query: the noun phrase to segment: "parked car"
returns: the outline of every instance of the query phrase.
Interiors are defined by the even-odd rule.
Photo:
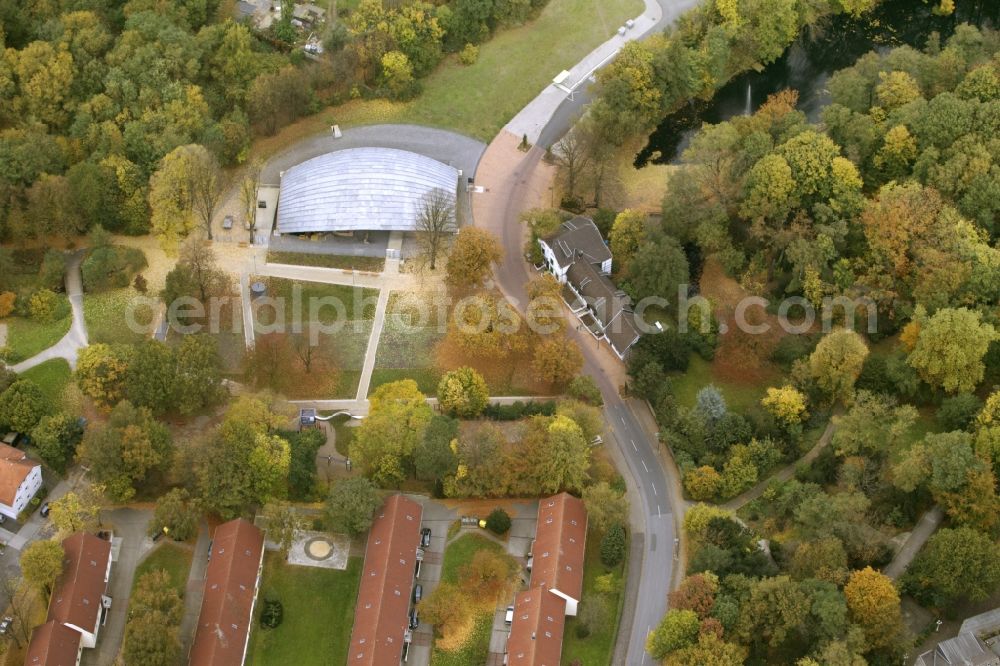
[[[0,514],[0,524],[4,524],[6,520],[6,516],[2,514]]]
[[[419,626],[419,620],[416,607],[410,610],[409,621],[409,628],[412,630],[416,630]]]
[[[422,598],[422,585],[418,583],[415,586],[413,592],[413,599],[414,603],[420,602]]]
[[[432,532],[430,528],[425,527],[421,531],[421,547],[426,548],[430,547],[431,536]]]
[[[13,618],[9,616],[5,616],[0,623],[0,635],[6,635],[11,626],[13,621]]]
[[[513,620],[514,612],[514,606],[509,606],[506,608],[505,619],[505,625],[511,626]]]
[[[41,516],[47,518],[49,515],[50,510],[50,506],[48,502],[44,502],[41,506],[39,512]]]

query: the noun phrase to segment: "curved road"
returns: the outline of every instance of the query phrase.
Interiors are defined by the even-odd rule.
[[[674,578],[674,564],[678,555],[677,524],[684,516],[679,480],[673,467],[661,458],[657,433],[643,427],[643,422],[618,392],[623,369],[604,344],[599,346],[593,338],[570,327],[585,357],[584,372],[594,377],[605,401],[604,416],[617,447],[616,458],[627,467],[632,505],[633,540],[630,574],[626,589],[626,603],[614,663],[625,663],[630,666],[656,662],[645,652],[645,640],[650,630],[657,625],[667,610],[667,596]],[[475,223],[494,232],[502,241],[506,258],[496,271],[497,284],[514,305],[522,310],[527,301],[525,286],[532,276],[522,256],[525,238],[519,218],[524,209],[545,204],[551,176],[540,163],[545,149],[558,141],[578,119],[592,96],[586,89],[594,68],[588,63],[598,62],[598,67],[609,61],[607,51],[616,52],[623,40],[615,36],[573,69],[567,80],[576,91],[572,95],[549,86],[501,131],[483,154],[476,183],[486,189],[472,200]],[[646,12],[636,22],[634,39],[660,31],[699,0],[646,0]],[[535,145],[526,153],[515,152],[521,136],[526,134]],[[559,104],[553,104],[552,94],[564,95]]]

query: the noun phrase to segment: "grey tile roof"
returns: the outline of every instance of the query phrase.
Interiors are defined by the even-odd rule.
[[[921,666],[995,666],[1000,663],[1000,659],[980,640],[973,633],[961,633],[957,636],[941,642],[933,651],[925,652],[918,657],[916,664]]]
[[[630,304],[628,297],[618,290],[611,281],[587,261],[577,260],[567,270],[567,279],[575,288],[592,310],[602,326],[609,340],[619,354],[623,355],[639,339],[639,332],[635,324],[634,315],[629,308]]]
[[[458,170],[425,156],[410,152],[388,148],[365,147],[337,151],[310,159],[287,170],[282,177],[277,215],[277,231],[281,234],[335,231],[413,231],[416,227],[416,220],[427,196],[435,190],[442,190],[454,206],[458,182]]]
[[[545,240],[555,252],[561,264],[565,265],[571,260],[575,253],[580,253],[588,262],[600,264],[612,258],[611,252],[593,221],[588,218],[577,216],[563,223],[557,232],[551,235]]]

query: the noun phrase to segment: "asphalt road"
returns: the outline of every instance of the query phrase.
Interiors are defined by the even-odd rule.
[[[570,129],[581,116],[586,106],[591,102],[593,97],[588,84],[580,87],[574,94],[572,98],[568,97],[562,102],[549,122],[542,131],[536,143],[544,148],[550,147],[560,140],[565,133]],[[639,38],[641,39],[662,32],[666,27],[672,24],[685,12],[698,4],[701,0],[656,0],[662,9],[662,15],[655,25]]]
[[[642,521],[641,532],[643,546],[641,563],[632,562],[633,572],[637,564],[641,582],[635,600],[626,600],[626,606],[634,602],[626,664],[630,666],[654,662],[644,648],[647,633],[665,615],[674,562],[674,513],[666,474],[656,453],[657,442],[652,433],[645,431],[639,420],[619,394],[619,388],[604,366],[608,361],[607,352],[598,350],[597,343],[589,334],[579,331],[571,324],[568,328],[579,344],[585,359],[583,372],[594,378],[603,395],[605,420],[628,468],[626,477],[632,479]],[[523,227],[519,222],[519,214],[525,208],[531,176],[545,152],[537,145],[525,155],[512,177],[497,194],[505,200],[502,227],[494,230],[501,237],[506,259],[496,270],[495,277],[499,287],[518,309],[523,311],[527,298],[525,286],[532,276],[523,258]]]

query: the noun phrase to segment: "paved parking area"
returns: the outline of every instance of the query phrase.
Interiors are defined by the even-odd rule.
[[[432,530],[430,547],[426,548],[420,574],[417,580],[423,587],[423,593],[425,597],[435,589],[440,581],[444,551],[446,545],[448,529],[452,522],[458,517],[455,511],[432,499],[420,496],[412,496],[413,499],[421,503],[423,507],[422,526]],[[427,666],[430,662],[431,647],[433,640],[433,626],[422,622],[418,629],[414,631],[407,664],[418,666]]]

